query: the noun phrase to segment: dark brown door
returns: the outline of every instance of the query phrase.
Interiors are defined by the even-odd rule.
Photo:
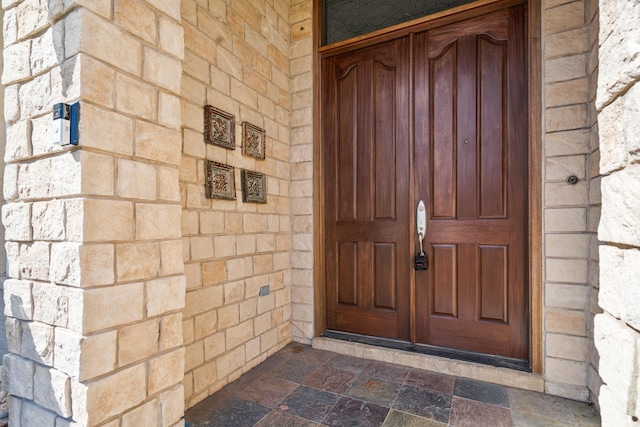
[[[528,359],[527,262],[527,116],[525,18],[523,5],[323,59],[326,284],[328,329],[523,359]],[[424,246],[430,263],[427,271],[413,271],[413,252],[418,247],[413,212],[420,199],[427,205],[427,230]]]
[[[403,38],[324,60],[325,145],[324,150],[325,175],[327,323],[329,329],[381,337],[409,340],[409,281],[410,277],[409,228],[409,97],[408,86],[409,68],[407,39]]]
[[[425,200],[428,214],[426,246],[431,265],[428,271],[416,273],[416,337],[418,342],[444,347],[528,359],[528,327],[526,273],[527,224],[526,220],[527,190],[527,102],[524,7],[515,7],[429,31],[417,36],[415,92],[417,197]]]

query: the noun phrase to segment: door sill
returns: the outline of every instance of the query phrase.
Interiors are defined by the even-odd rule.
[[[486,365],[501,368],[505,368],[528,373],[532,372],[529,361],[525,360],[511,358],[495,355],[491,355],[451,349],[421,344],[414,344],[410,342],[374,337],[330,330],[326,330],[322,337],[392,349],[401,350],[409,352],[456,360],[461,361]]]

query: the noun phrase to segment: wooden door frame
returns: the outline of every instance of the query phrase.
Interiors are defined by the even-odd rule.
[[[314,336],[320,336],[326,329],[326,317],[324,243],[324,189],[322,148],[321,67],[321,56],[329,52],[332,54],[370,44],[379,42],[473,16],[525,2],[521,0],[480,0],[473,3],[379,31],[325,47],[322,46],[322,21],[323,13],[322,0],[313,0],[313,151],[314,229]],[[529,239],[528,268],[529,312],[529,342],[530,364],[533,372],[541,374],[543,357],[542,334],[543,325],[542,310],[542,143],[542,119],[541,26],[541,0],[525,0],[527,4],[528,28],[528,93],[529,97],[528,202],[529,215],[528,234]],[[409,287],[415,289],[413,283]]]

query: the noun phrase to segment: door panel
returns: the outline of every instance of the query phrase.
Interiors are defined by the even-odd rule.
[[[527,252],[527,90],[525,6],[518,6],[333,56],[323,56],[323,152],[325,187],[325,257],[327,301],[327,329],[414,342],[453,349],[492,354],[521,359],[528,359]],[[429,270],[413,271],[411,238],[416,231],[411,213],[420,199],[427,206],[427,230],[423,247],[429,259]]]
[[[528,319],[526,299],[526,181],[527,159],[526,74],[524,40],[524,8],[516,7],[458,23],[416,35],[415,97],[417,197],[426,201],[428,213],[426,244],[431,262],[430,270],[416,273],[416,337],[418,342],[443,347],[524,359],[528,357]]]
[[[324,152],[325,166],[327,314],[328,329],[409,341],[410,266],[409,233],[409,82],[408,40],[404,38],[323,60],[325,121],[325,139]]]

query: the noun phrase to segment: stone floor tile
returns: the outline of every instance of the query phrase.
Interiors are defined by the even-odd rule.
[[[336,354],[325,363],[326,366],[330,366],[335,367],[339,369],[351,372],[355,374],[359,374],[363,372],[363,371],[370,362],[369,360],[364,359],[351,356]]]
[[[569,423],[551,418],[544,417],[543,415],[536,413],[528,413],[512,410],[511,411],[513,427],[558,427],[579,426],[575,422]]]
[[[360,426],[377,427],[382,426],[389,411],[389,408],[349,397],[342,397],[338,402],[331,410],[322,422],[322,425],[329,426]]]
[[[456,378],[454,390],[454,396],[462,397],[494,405],[498,405],[509,409],[509,397],[507,388],[503,386],[489,383],[461,378]]]
[[[600,427],[600,418],[598,413],[594,406],[585,404],[584,402],[567,401],[565,402],[571,411],[580,427]]]
[[[226,399],[219,399],[216,404],[209,408],[209,411],[205,418],[198,421],[191,419],[191,427],[229,426],[240,427],[252,427],[268,413],[271,409],[255,403],[243,400],[236,397],[230,397]]]
[[[409,368],[388,363],[373,361],[368,364],[362,373],[375,378],[402,383],[405,379],[409,370]]]
[[[412,369],[409,372],[405,381],[405,384],[420,388],[441,392],[447,394],[453,394],[455,382],[455,378],[451,376],[423,370]]]
[[[442,422],[447,423],[449,419],[451,406],[451,396],[437,392],[404,385],[401,389],[395,402],[392,408],[405,412]]]
[[[449,425],[453,427],[477,427],[481,426],[492,427],[511,427],[512,423],[510,410],[501,406],[492,405],[473,400],[457,397],[453,397],[451,404],[451,413]]]
[[[389,413],[382,427],[446,427],[447,424],[430,419],[407,413],[398,411],[392,409]]]
[[[257,403],[268,407],[273,408],[294,390],[298,387],[299,384],[267,375],[263,375],[240,391],[235,394],[243,399]]]
[[[363,374],[358,377],[350,388],[346,391],[346,395],[370,402],[372,402],[383,406],[390,407],[396,399],[396,398],[402,386],[398,383],[388,381],[367,376]]]
[[[339,394],[342,394],[352,385],[356,378],[356,374],[329,366],[323,365],[311,374],[303,383],[308,386]]]
[[[314,427],[319,426],[317,422],[310,421],[291,414],[274,409],[265,416],[261,421],[256,424],[256,427]]]
[[[576,423],[576,419],[571,410],[567,404],[567,400],[554,396],[513,388],[508,388],[511,409],[527,414],[542,415],[547,418],[557,421],[566,425],[571,425]]]
[[[297,383],[301,383],[315,371],[320,365],[316,362],[310,362],[304,359],[289,358],[270,370],[269,375]]]
[[[279,410],[313,421],[320,422],[337,402],[340,397],[339,395],[305,386],[300,386],[286,397],[278,407]]]

